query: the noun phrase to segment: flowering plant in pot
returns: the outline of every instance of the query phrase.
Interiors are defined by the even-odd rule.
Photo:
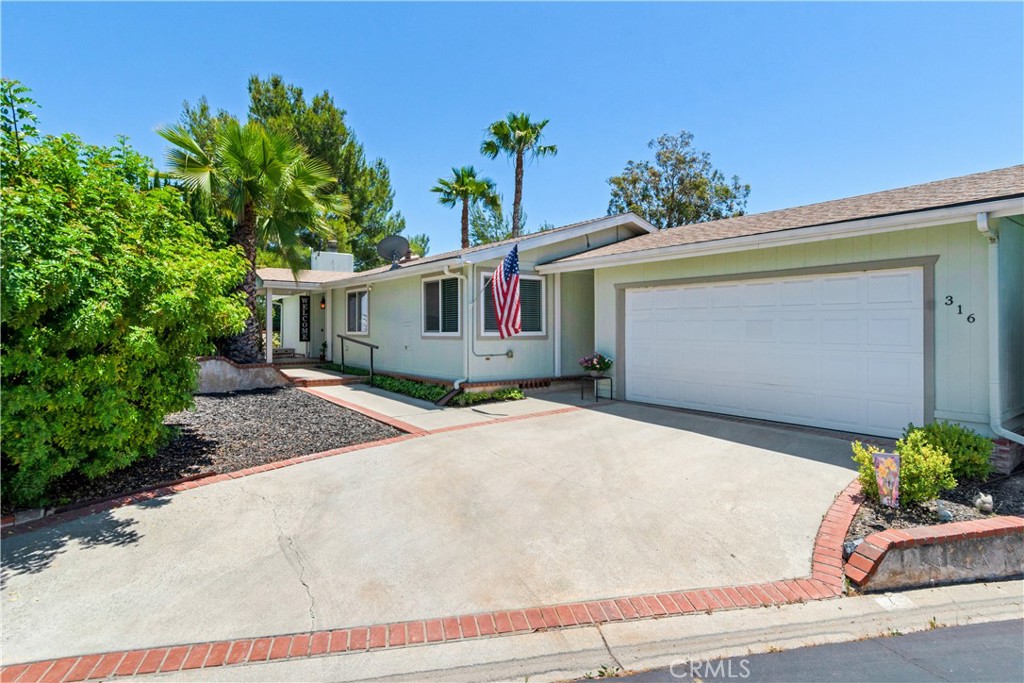
[[[578,360],[579,365],[592,376],[598,376],[609,370],[613,363],[612,359],[597,352],[593,353]]]

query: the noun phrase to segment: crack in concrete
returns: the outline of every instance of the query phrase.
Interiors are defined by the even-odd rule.
[[[278,506],[263,495],[242,486],[243,491],[264,501],[271,508],[273,524],[278,533],[278,541],[285,540],[298,566],[297,578],[304,589],[309,600],[309,614],[311,622],[310,631],[316,631],[315,598],[309,585],[305,580],[306,566],[301,555],[295,546],[293,537],[284,531],[278,517]]]
[[[620,671],[624,671],[624,668],[621,663],[612,651],[607,641],[599,624],[594,623],[608,654]]]

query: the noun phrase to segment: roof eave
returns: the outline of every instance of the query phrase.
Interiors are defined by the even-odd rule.
[[[542,273],[568,272],[676,259],[754,249],[777,247],[795,243],[819,241],[843,237],[851,237],[896,231],[914,227],[927,227],[971,219],[979,213],[986,212],[992,217],[1015,215],[1024,213],[1024,197],[1004,198],[912,212],[775,231],[688,244],[668,246],[596,257],[557,261],[538,266],[537,270]]]

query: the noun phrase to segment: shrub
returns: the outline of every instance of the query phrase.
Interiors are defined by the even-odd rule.
[[[163,432],[163,415],[189,407],[198,372],[195,356],[213,351],[210,337],[239,331],[246,315],[245,305],[231,292],[244,273],[245,261],[237,250],[213,250],[199,225],[188,219],[179,194],[174,188],[148,189],[149,163],[123,143],[115,149],[85,145],[75,136],[49,137],[35,143],[13,139],[5,125],[0,209],[3,249],[0,289],[3,408],[2,423],[2,494],[7,506],[44,505],[47,484],[75,470],[92,479],[154,452]],[[15,115],[5,96],[3,117]]]
[[[435,402],[444,396],[449,391],[443,386],[435,385],[409,380],[394,378],[375,374],[372,381],[372,386],[426,401]]]
[[[985,479],[991,471],[991,456],[994,446],[992,441],[967,428],[952,423],[944,422],[933,422],[921,428],[929,445],[947,454],[951,459],[953,476],[958,479]],[[915,429],[911,424],[907,431]]]
[[[317,365],[319,368],[345,374],[361,376],[369,376],[369,370],[363,368],[355,367],[347,365],[343,366],[340,364],[332,362],[328,362]]]
[[[937,498],[941,492],[956,487],[956,481],[951,470],[951,462],[948,455],[930,445],[926,440],[923,430],[914,429],[909,431],[896,443],[896,451],[900,456],[899,500],[901,504],[920,503]],[[865,496],[877,501],[879,496],[872,455],[882,449],[856,441],[852,445],[853,459],[858,465],[858,476]]]
[[[499,389],[492,392],[481,392],[463,393],[457,396],[453,402],[457,405],[464,407],[469,406],[483,402],[494,401],[500,401],[519,400],[524,398],[523,392],[517,387]]]

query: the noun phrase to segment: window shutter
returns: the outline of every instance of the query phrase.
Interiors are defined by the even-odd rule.
[[[520,278],[521,332],[542,333],[544,329],[543,324],[543,280]],[[497,320],[494,310],[493,295],[490,285],[490,280],[486,279],[487,285],[484,290],[484,331],[489,333],[498,332]]]
[[[520,279],[521,332],[543,332],[542,280]]]
[[[490,280],[488,277],[486,286],[484,289],[484,332],[498,332],[497,321],[494,308],[493,292],[491,288]]]
[[[424,332],[441,332],[440,315],[440,298],[439,294],[440,282],[435,280],[424,283]]]
[[[447,333],[459,333],[459,284],[458,279],[454,278],[441,280],[441,295],[442,327],[441,331]]]

